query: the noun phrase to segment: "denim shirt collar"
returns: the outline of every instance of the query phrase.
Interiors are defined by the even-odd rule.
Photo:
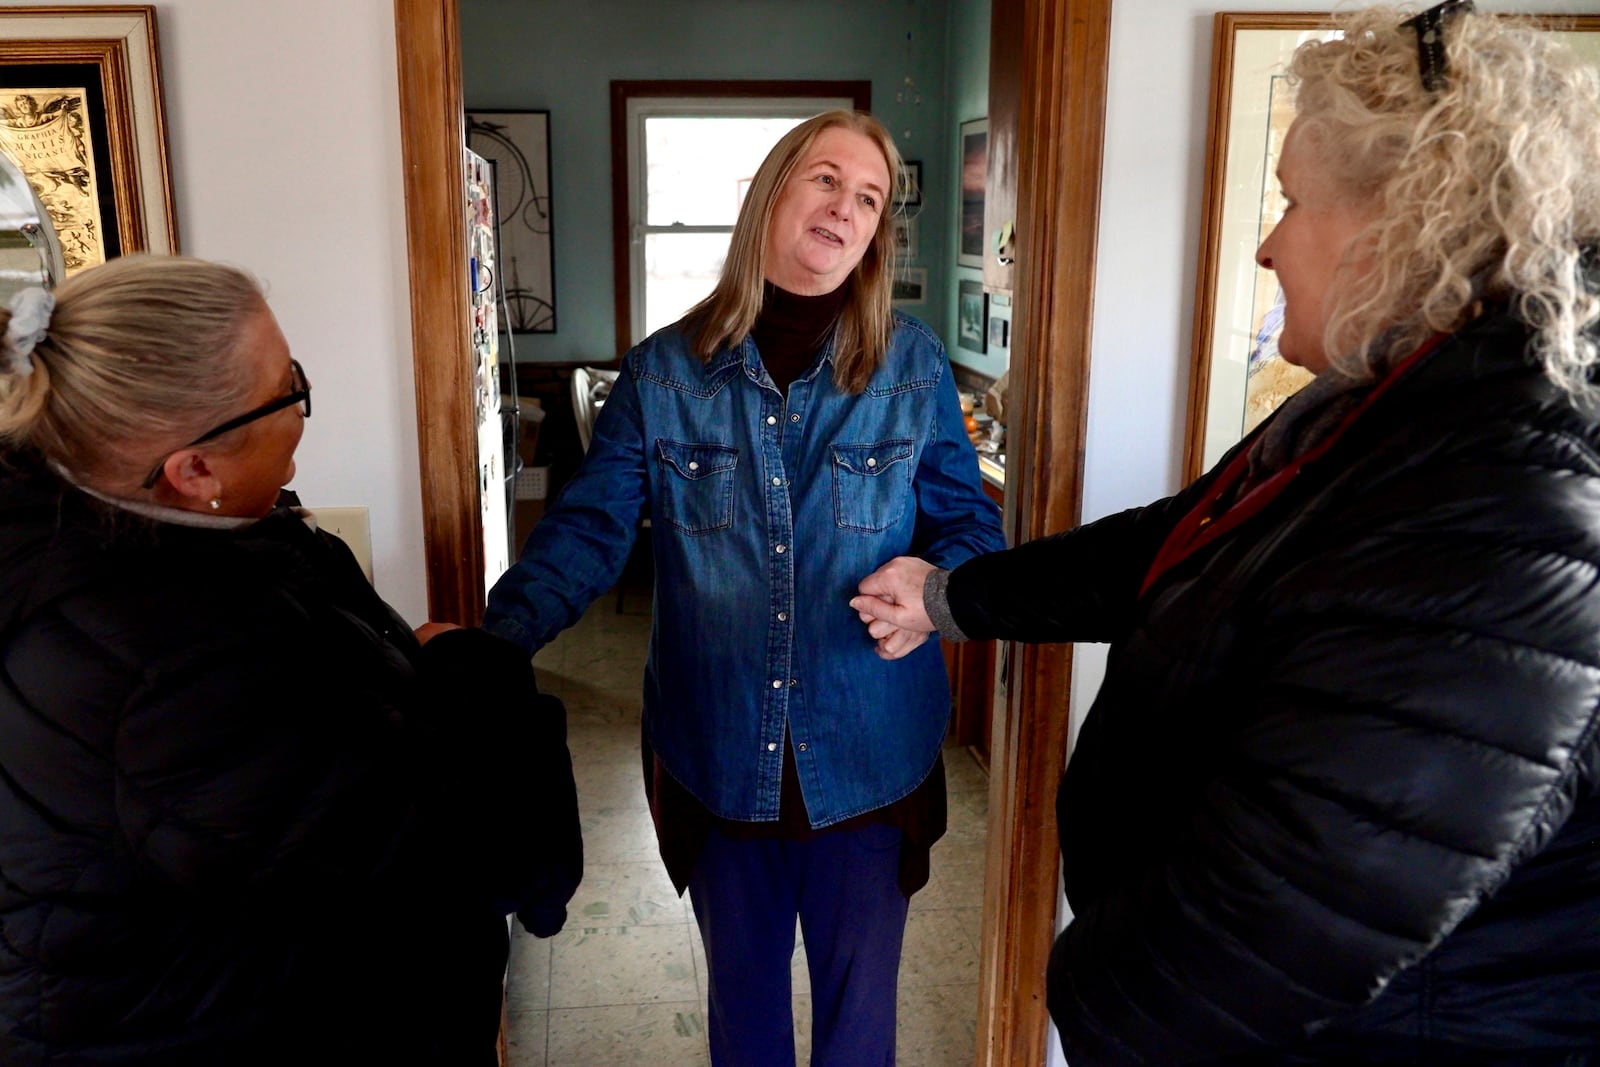
[[[748,335],[737,344],[721,349],[706,365],[706,378],[713,379],[737,365],[742,365],[747,378],[759,386],[776,388],[767,372],[753,339]],[[800,383],[810,383],[825,365],[831,369],[834,357],[834,341],[830,338],[825,344],[817,361],[796,380]]]

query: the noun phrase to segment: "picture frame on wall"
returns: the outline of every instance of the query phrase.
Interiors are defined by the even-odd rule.
[[[892,232],[898,259],[903,262],[915,260],[918,254],[917,219],[908,217],[897,217],[892,220]]]
[[[988,342],[991,348],[1004,349],[1008,347],[1009,339],[1009,321],[998,315],[992,315],[989,320],[988,327]]]
[[[903,160],[903,183],[897,191],[895,209],[898,214],[915,216],[916,211],[907,209],[919,209],[922,205],[922,163],[916,160]]]
[[[155,8],[146,6],[0,9],[0,148],[16,162],[52,219],[68,275],[129,252],[175,253],[178,241],[167,140]]]
[[[987,117],[960,123],[959,142],[961,154],[960,211],[960,224],[957,261],[959,265],[981,269],[984,265],[985,191],[987,168]]]
[[[498,261],[506,291],[507,316],[502,328],[513,334],[555,334],[557,327],[553,243],[553,209],[551,171],[550,114],[548,110],[470,110],[466,112],[467,147],[493,163],[500,239]]]
[[[1283,140],[1294,117],[1293,94],[1285,78],[1288,62],[1301,43],[1337,36],[1329,13],[1278,14],[1222,12],[1214,16],[1207,164],[1196,294],[1184,475],[1187,482],[1199,476],[1312,377],[1278,357],[1276,346],[1284,305],[1275,275],[1255,264],[1255,252],[1282,216],[1285,204],[1275,176]],[[1600,15],[1550,17],[1551,30],[1600,67]]]
[[[988,326],[988,296],[980,281],[964,280],[959,283],[957,329],[957,346],[978,354],[986,353]]]
[[[892,302],[897,305],[916,305],[925,303],[927,288],[927,268],[909,268],[900,271],[891,286],[891,294]]]

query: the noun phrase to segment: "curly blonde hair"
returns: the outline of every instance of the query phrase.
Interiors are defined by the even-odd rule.
[[[1600,397],[1589,377],[1598,356],[1593,328],[1600,315],[1600,295],[1584,276],[1583,245],[1600,237],[1600,77],[1567,48],[1532,24],[1471,13],[1452,15],[1443,23],[1448,71],[1439,92],[1423,88],[1416,34],[1396,7],[1372,7],[1339,17],[1343,38],[1301,46],[1290,63],[1290,77],[1297,86],[1297,124],[1314,142],[1319,163],[1337,190],[1375,204],[1376,218],[1361,235],[1328,297],[1329,313],[1323,342],[1335,365],[1348,374],[1367,377],[1438,332],[1453,332],[1472,318],[1480,301],[1504,302],[1533,329],[1532,349],[1550,379],[1577,400]]]

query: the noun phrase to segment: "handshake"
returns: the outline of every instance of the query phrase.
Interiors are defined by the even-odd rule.
[[[928,576],[938,568],[920,558],[903,556],[894,558],[863,579],[858,587],[859,594],[848,601],[876,641],[878,655],[886,661],[901,658],[922,644],[935,629],[924,605],[923,595]]]

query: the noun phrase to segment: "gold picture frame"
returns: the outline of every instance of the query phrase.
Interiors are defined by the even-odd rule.
[[[1333,37],[1332,16],[1326,13],[1218,13],[1214,18],[1206,180],[1196,290],[1193,351],[1184,464],[1185,483],[1199,476],[1310,377],[1275,358],[1275,278],[1255,265],[1254,252],[1281,214],[1281,198],[1274,175],[1282,138],[1292,117],[1292,100],[1282,76],[1294,49],[1307,40]],[[1600,16],[1533,16],[1600,66]]]
[[[0,148],[12,154],[52,216],[68,260],[68,273],[130,251],[177,252],[178,238],[169,163],[155,9],[151,5],[103,6],[13,6],[0,10]]]

